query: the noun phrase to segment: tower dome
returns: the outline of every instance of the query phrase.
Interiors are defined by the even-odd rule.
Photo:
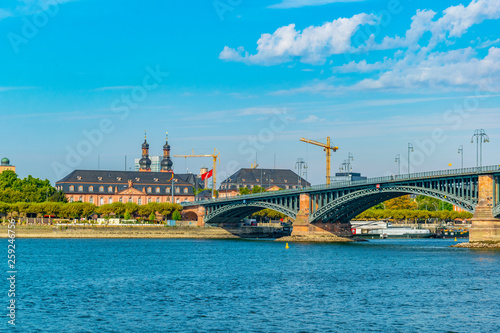
[[[170,146],[168,143],[168,131],[167,133],[165,146],[164,144],[163,149],[163,158],[160,164],[161,164],[161,172],[168,172],[172,171],[173,162],[172,161],[170,157]]]
[[[5,158],[2,158],[1,163],[1,165],[5,166],[9,166],[10,165],[10,161],[7,157],[3,157]]]
[[[151,171],[151,161],[149,157],[149,144],[147,143],[146,132],[145,134],[145,139],[143,144],[142,145],[142,157],[139,161],[140,170],[138,171]]]

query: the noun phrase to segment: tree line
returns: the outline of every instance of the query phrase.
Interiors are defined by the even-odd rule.
[[[47,201],[56,202],[67,202],[67,199],[62,191],[57,191],[50,183],[47,179],[43,180],[29,176],[21,180],[13,170],[8,170],[0,173],[0,202],[11,203],[23,202],[38,203]]]
[[[129,219],[136,218],[155,220],[157,214],[165,218],[179,219],[182,206],[174,203],[150,203],[146,205],[140,205],[133,203],[122,203],[118,202],[100,206],[96,206],[90,203],[78,202],[69,203],[57,202],[27,203],[25,202],[11,203],[0,202],[0,214],[5,218],[10,214],[11,217],[25,218],[34,215],[37,217],[42,217],[46,216],[67,219],[73,219],[88,218],[94,215],[101,217],[108,218],[112,217]]]

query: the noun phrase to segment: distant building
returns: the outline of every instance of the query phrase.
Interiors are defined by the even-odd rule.
[[[296,189],[310,186],[310,183],[289,169],[268,169],[242,168],[222,182],[219,191],[219,197],[224,197],[238,195],[240,188],[247,188],[251,191],[256,186],[262,187],[267,190],[275,191],[281,189]]]
[[[151,172],[161,172],[161,164],[160,166],[161,160],[161,156],[150,156],[151,164]],[[134,162],[135,167],[135,171],[139,171],[140,169],[140,163],[139,165],[140,159],[135,159]]]
[[[193,187],[197,180],[196,176],[189,174],[182,174],[174,175],[172,168],[173,164],[170,158],[170,146],[167,141],[163,147],[164,153],[159,172],[152,172],[152,163],[149,157],[149,145],[146,140],[142,145],[142,157],[139,161],[139,171],[116,171],[94,170],[76,170],[56,183],[56,188],[63,191],[70,202],[89,202],[98,206],[118,202],[126,203],[131,202],[142,205],[154,202],[161,203],[172,202],[194,201]]]
[[[352,181],[365,180],[368,178],[360,175],[362,174],[358,173],[356,173],[350,172],[352,173],[348,173],[338,172],[340,173],[335,173],[335,176],[331,178],[331,182],[333,183],[335,182]]]
[[[1,161],[0,168],[0,173],[2,173],[4,171],[10,170],[14,172],[16,171],[15,166],[11,165],[10,166],[10,161],[8,158],[4,157]]]

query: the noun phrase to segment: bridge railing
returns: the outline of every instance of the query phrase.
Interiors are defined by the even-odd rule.
[[[415,180],[421,180],[443,176],[463,176],[480,174],[500,171],[500,165],[495,165],[489,166],[467,168],[433,171],[389,176],[370,178],[365,180],[336,182],[329,185],[318,185],[297,189],[292,189],[268,192],[256,193],[216,199],[198,201],[182,204],[185,206],[228,201],[251,199],[257,197],[270,197],[278,195],[280,196],[288,194],[293,194],[309,192],[326,189],[338,188],[354,186],[385,183]]]

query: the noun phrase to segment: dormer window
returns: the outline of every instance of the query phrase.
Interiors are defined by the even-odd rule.
[[[287,183],[287,180],[285,178],[284,182]]]
[[[117,180],[120,181],[123,179],[121,177],[117,177]]]
[[[137,177],[134,179],[138,182],[141,180],[139,179],[141,178]]]
[[[259,179],[256,179],[256,182],[259,182]]]
[[[77,176],[77,180],[82,180],[82,177],[81,176]]]
[[[102,181],[102,177],[98,177],[98,180],[101,181]]]
[[[154,181],[157,182],[160,180],[158,178],[154,178]]]

